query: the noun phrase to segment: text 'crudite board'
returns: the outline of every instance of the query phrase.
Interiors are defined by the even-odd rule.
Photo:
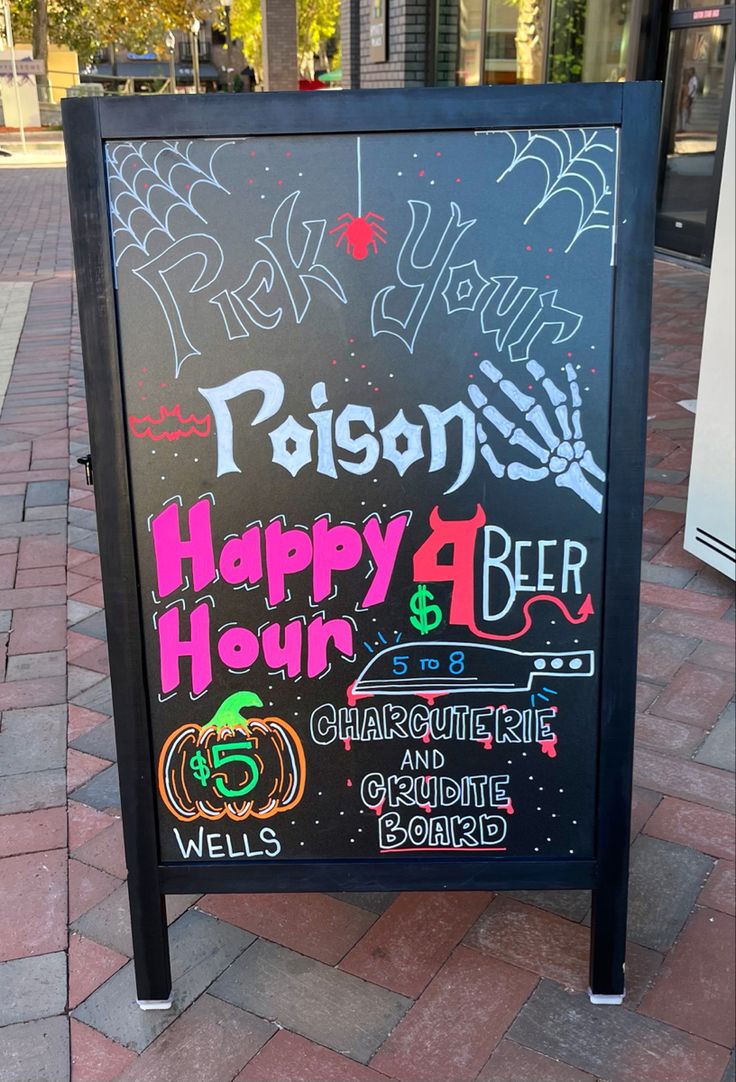
[[[369,857],[445,852],[592,856],[599,686],[598,668],[607,451],[618,131],[605,128],[471,132],[110,142],[106,159],[117,282],[128,440],[164,860]]]
[[[181,105],[136,135],[136,115],[99,111],[98,214],[112,296],[103,300],[116,328],[112,405],[92,389],[93,457],[107,470],[105,420],[126,468],[108,476],[127,505],[110,515],[127,521],[135,619],[145,706],[143,786],[130,789],[150,801],[159,890],[204,884],[257,889],[463,884],[603,886],[603,849],[625,842],[614,862],[625,872],[630,753],[650,250],[635,207],[649,200],[651,152],[626,140],[625,94],[655,101],[650,88],[599,87],[487,95],[343,95],[344,118],[325,99],[284,98],[280,119],[265,100],[235,116],[232,102],[187,120]]]

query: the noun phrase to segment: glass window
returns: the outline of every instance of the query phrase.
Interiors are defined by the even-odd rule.
[[[592,82],[621,81],[626,78],[631,28],[632,0],[555,0],[550,27],[550,46],[548,62],[548,78],[550,82]]]
[[[722,6],[730,5],[734,0],[674,0],[673,5],[673,10],[678,11],[696,9],[700,10],[705,9],[715,10]]]
[[[547,12],[547,0],[488,0],[486,46],[485,83],[538,83],[544,81],[544,43]]]
[[[728,94],[728,86],[725,81],[728,39],[727,27],[723,25],[674,29],[670,34],[669,57],[664,96],[663,127],[664,172],[659,201],[658,241],[667,247],[700,256],[704,250],[706,223],[713,208],[716,158],[724,99]]]
[[[458,48],[457,55],[457,86],[475,86],[480,84],[482,33],[482,0],[459,0]]]

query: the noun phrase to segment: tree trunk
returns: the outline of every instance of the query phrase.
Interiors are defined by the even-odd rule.
[[[48,69],[48,15],[47,0],[36,0],[33,10],[32,37],[32,50],[34,59],[42,60]],[[36,75],[36,83],[39,101],[50,101],[48,74]]]
[[[540,0],[519,0],[519,8],[516,33],[517,69],[519,83],[538,83],[543,81],[543,51],[544,9]]]

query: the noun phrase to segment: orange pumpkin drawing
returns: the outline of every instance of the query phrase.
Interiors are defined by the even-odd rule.
[[[212,720],[203,726],[192,723],[181,726],[168,736],[159,756],[158,777],[159,792],[166,807],[179,821],[186,822],[201,818],[212,820],[228,819],[240,821],[250,818],[265,819],[294,807],[302,799],[306,777],[306,761],[301,740],[291,725],[277,717],[242,717],[241,710],[247,707],[263,707],[260,698],[251,692],[238,692],[228,697],[221,705]]]

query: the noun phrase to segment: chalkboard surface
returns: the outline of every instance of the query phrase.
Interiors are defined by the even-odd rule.
[[[109,142],[107,161],[130,463],[164,860],[371,857],[442,852],[589,857],[593,854],[599,685],[597,668],[605,514],[618,132],[609,128]]]
[[[139,1003],[159,1008],[170,1004],[171,976],[164,900],[167,893],[297,890],[591,889],[591,987],[593,1002],[621,1002],[623,990],[658,90],[652,83],[550,87],[71,101],[63,105],[68,170]]]

